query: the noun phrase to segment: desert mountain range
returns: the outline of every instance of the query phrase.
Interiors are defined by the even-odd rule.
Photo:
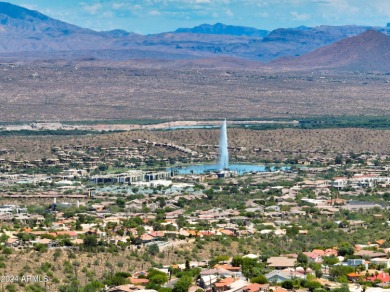
[[[219,23],[213,25],[203,24],[193,28],[178,28],[176,31],[149,35],[141,35],[121,30],[106,31],[100,32],[83,28],[51,18],[39,12],[4,2],[0,2],[0,60],[7,61],[60,59],[67,60],[140,60],[144,63],[174,66],[239,67],[290,68],[335,68],[345,70],[365,70],[390,71],[387,57],[390,47],[390,40],[387,34],[390,28],[351,25],[347,26],[330,26],[283,28],[270,31],[247,27],[227,25]]]

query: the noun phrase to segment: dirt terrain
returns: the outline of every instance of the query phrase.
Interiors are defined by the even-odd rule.
[[[193,256],[191,252],[195,244],[191,242],[161,251],[158,256],[145,258],[144,249],[138,250],[129,250],[110,253],[92,253],[73,251],[69,249],[52,250],[42,253],[30,250],[20,251],[4,257],[5,267],[3,270],[6,275],[42,275],[46,275],[44,266],[50,264],[49,273],[49,280],[46,287],[50,291],[58,291],[59,285],[69,283],[69,278],[75,276],[81,285],[85,285],[90,282],[91,278],[98,279],[102,279],[106,274],[124,271],[132,273],[146,270],[152,266],[151,262],[167,265],[182,263],[188,255]],[[209,258],[215,251],[224,250],[227,252],[226,248],[215,242],[211,242],[205,248],[197,251],[197,257],[202,258]],[[237,243],[233,243],[228,252],[233,255],[237,251],[238,247]],[[25,291],[21,286],[18,291]],[[56,250],[59,255],[55,255]]]
[[[177,120],[266,118],[335,115],[364,115],[390,114],[390,102],[388,96],[390,76],[383,74],[374,74],[311,72],[270,73],[256,70],[174,69],[144,69],[110,63],[79,62],[70,64],[20,65],[0,64],[0,121],[6,122],[25,121],[54,121],[159,119],[172,121]]]
[[[340,153],[347,153],[351,151],[357,153],[369,152],[380,154],[389,152],[390,146],[390,130],[346,129],[307,130],[287,129],[261,131],[232,128],[228,130],[229,147],[245,147],[247,150],[240,151],[241,155],[250,153],[258,158],[271,158],[277,155],[281,155],[282,151],[292,151],[297,153],[325,151]],[[28,137],[24,136],[6,137],[0,137],[0,149],[13,150],[7,154],[1,154],[0,158],[7,158],[21,160],[31,160],[43,158],[54,158],[51,148],[57,146],[59,147],[77,145],[108,147],[129,146],[136,146],[132,139],[143,139],[154,142],[171,143],[178,145],[186,144],[190,148],[200,152],[217,151],[213,147],[209,149],[200,149],[193,145],[218,145],[219,129],[192,129],[190,130],[160,131],[131,131],[133,132],[82,136],[40,136]],[[173,155],[173,152],[164,152],[162,147],[150,147],[151,153],[162,155]],[[257,153],[251,153],[256,149],[268,150],[267,152]]]

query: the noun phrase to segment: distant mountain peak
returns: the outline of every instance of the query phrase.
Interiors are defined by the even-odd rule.
[[[6,2],[0,2],[0,16],[1,14],[15,19],[19,19],[24,20],[33,18],[41,20],[47,20],[50,18],[49,17],[37,11],[32,10]]]
[[[125,37],[129,35],[130,33],[124,30],[120,29],[113,29],[115,30],[105,31],[101,32],[101,34],[115,38]]]
[[[49,17],[39,12],[5,2],[0,2],[0,25],[1,27],[0,32],[18,34],[31,33],[37,35],[41,33],[51,36],[56,36],[67,35],[77,31],[92,31],[75,26]]]
[[[358,37],[363,39],[364,38],[375,38],[384,39],[388,39],[388,37],[383,33],[379,31],[371,29],[370,29],[366,31],[357,36]]]
[[[370,29],[358,35],[341,40],[337,42],[296,58],[285,60],[276,60],[273,64],[294,68],[329,68],[345,70],[368,71],[377,71],[390,72],[390,37],[381,32]]]
[[[229,35],[242,36],[265,37],[269,32],[266,30],[262,30],[255,28],[242,26],[226,25],[222,23],[215,23],[214,25],[208,24],[203,24],[196,26],[192,28],[180,28],[175,31],[177,33],[189,33],[208,34]]]
[[[383,27],[355,26],[326,26],[308,27],[302,26],[294,28],[276,29],[271,32],[251,27],[228,25],[222,23],[204,24],[191,28],[180,28],[174,32],[155,34],[144,36],[122,30],[116,30],[99,32],[83,28],[57,20],[38,12],[5,2],[0,2],[0,58],[7,60],[67,59],[86,60],[118,60],[137,59],[188,60],[203,59],[196,64],[217,66],[219,64],[236,66],[238,57],[248,60],[268,62],[283,57],[302,56],[301,63],[293,66],[298,67],[307,64],[319,65],[326,67],[352,64],[354,68],[367,68],[366,64],[374,64],[382,69],[388,60],[380,61],[380,53],[390,60],[387,36],[375,31],[365,31],[372,29],[388,33],[390,29]],[[304,54],[331,44],[338,46],[316,51],[316,57],[310,58]],[[350,38],[362,33],[366,32],[356,39]],[[241,67],[249,64],[240,61]],[[343,39],[347,42],[334,43]],[[335,63],[333,56],[337,56]],[[333,55],[329,54],[329,49]]]
[[[306,26],[303,25],[296,28],[298,30],[308,31],[313,29],[313,28]]]

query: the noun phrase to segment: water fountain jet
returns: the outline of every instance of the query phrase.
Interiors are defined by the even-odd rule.
[[[227,124],[226,119],[225,119],[221,127],[220,137],[219,146],[219,170],[227,170],[229,167],[229,155],[228,150],[227,131]]]

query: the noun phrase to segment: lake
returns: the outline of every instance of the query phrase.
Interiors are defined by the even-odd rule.
[[[178,167],[173,167],[167,168],[167,171],[176,171],[180,174],[203,174],[208,172],[219,171],[219,164],[196,164],[198,165],[193,165]],[[262,165],[252,164],[229,164],[229,170],[236,171],[240,174],[252,172],[263,172],[266,170],[266,166]],[[271,171],[275,171],[275,167],[270,167]],[[282,167],[280,169],[284,170],[288,167]]]

